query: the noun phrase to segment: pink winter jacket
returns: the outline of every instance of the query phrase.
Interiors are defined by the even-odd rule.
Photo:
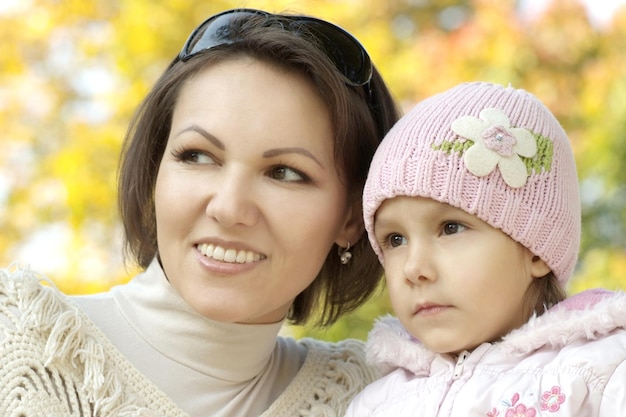
[[[440,416],[463,417],[537,417],[541,416],[562,417],[626,417],[626,293],[591,290],[569,298],[538,317],[533,317],[522,327],[513,331],[497,343],[484,343],[470,352],[463,352],[456,361],[447,354],[436,354],[427,350],[403,328],[397,319],[388,316],[377,322],[368,339],[368,360],[379,368],[386,376],[370,385],[354,399],[347,412],[346,416],[431,417]]]

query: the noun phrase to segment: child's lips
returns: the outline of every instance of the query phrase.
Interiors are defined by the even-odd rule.
[[[451,306],[428,302],[426,303],[422,303],[417,305],[414,311],[414,315],[425,316],[430,316],[435,315],[444,311],[448,309]]]

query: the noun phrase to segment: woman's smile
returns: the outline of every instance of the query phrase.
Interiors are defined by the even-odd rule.
[[[256,262],[266,257],[263,255],[252,251],[231,249],[210,243],[210,244],[203,243],[198,245],[197,248],[202,255],[217,261],[228,263],[241,263],[239,264]]]

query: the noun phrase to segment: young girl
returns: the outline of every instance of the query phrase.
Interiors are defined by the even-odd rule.
[[[387,285],[397,319],[388,317],[378,321],[368,340],[368,358],[387,375],[364,390],[350,405],[348,416],[480,416],[492,417],[581,416],[626,416],[626,294],[599,290],[589,291],[565,299],[564,287],[575,267],[580,239],[580,207],[575,162],[566,134],[552,114],[535,97],[525,91],[484,83],[467,83],[421,102],[390,131],[375,155],[364,193],[364,219],[371,242],[385,268]]]

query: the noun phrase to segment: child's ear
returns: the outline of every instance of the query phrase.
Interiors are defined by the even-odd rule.
[[[546,275],[551,272],[551,268],[538,256],[531,253],[530,267],[530,271],[533,278],[540,278]]]
[[[341,247],[346,247],[350,243],[353,247],[365,231],[362,212],[361,202],[359,201],[354,202],[348,209],[342,229],[338,234],[335,243]]]

